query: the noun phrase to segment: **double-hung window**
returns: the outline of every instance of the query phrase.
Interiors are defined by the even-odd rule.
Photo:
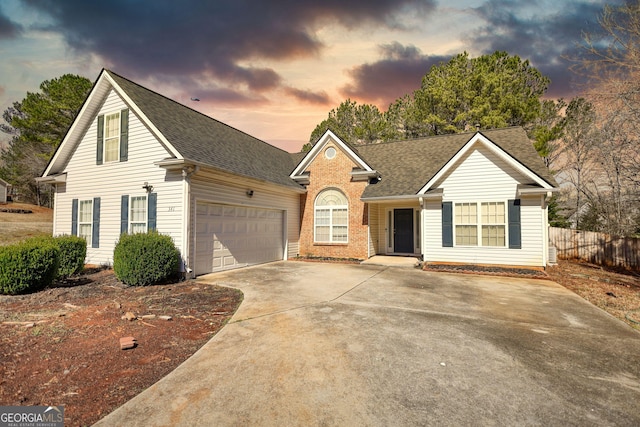
[[[120,160],[120,112],[105,115],[104,124],[104,162],[115,162]]]
[[[93,211],[93,200],[79,200],[78,203],[78,236],[82,237],[86,240],[88,245],[91,245],[92,241],[92,233]]]
[[[505,235],[506,225],[505,204],[502,202],[483,202],[481,206],[482,218],[482,246],[492,246],[505,247]]]
[[[130,216],[129,214],[130,233],[146,233],[148,228],[147,221],[148,217],[147,208],[147,196],[131,196],[130,203]]]
[[[455,227],[456,245],[463,246],[477,246],[478,242],[477,233],[477,203],[455,203]]]
[[[334,189],[328,189],[321,192],[316,199],[314,209],[314,241],[321,243],[344,243],[348,242],[348,202],[346,196],[338,190]]]
[[[504,202],[484,202],[480,203],[455,203],[455,241],[457,246],[505,247],[506,243],[506,211]]]

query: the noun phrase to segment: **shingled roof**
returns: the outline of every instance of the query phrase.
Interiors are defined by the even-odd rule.
[[[258,139],[141,86],[111,71],[104,70],[144,113],[147,117],[185,159],[213,167],[220,170],[301,190],[303,188],[288,176],[295,166],[292,156],[287,152]]]
[[[417,194],[422,187],[441,170],[472,137],[476,133],[455,134],[363,146],[359,146],[358,150],[363,159],[381,174],[382,178],[377,184],[366,186],[362,198],[385,197],[391,197]],[[523,129],[519,127],[483,131],[482,134],[527,168],[552,186],[557,187],[556,183],[534,148]]]

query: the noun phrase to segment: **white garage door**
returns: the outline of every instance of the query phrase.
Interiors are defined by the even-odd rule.
[[[284,249],[283,224],[284,211],[248,207],[199,203],[197,207],[196,224],[196,256],[195,271],[196,275],[236,268],[283,259]]]

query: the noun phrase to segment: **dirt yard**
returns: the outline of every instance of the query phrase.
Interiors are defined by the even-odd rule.
[[[0,245],[6,245],[16,243],[27,238],[42,235],[52,235],[53,210],[49,208],[29,204],[17,203],[8,203],[6,204],[0,204]],[[17,213],[20,211],[24,213]]]
[[[0,296],[0,405],[65,405],[65,426],[83,426],[92,424],[165,376],[194,353],[222,328],[240,304],[242,295],[240,291],[188,281],[176,284],[145,287],[127,287],[116,280],[111,270],[101,270],[82,276],[37,293],[17,296]],[[135,348],[121,350],[120,338],[133,337],[136,341]]]
[[[640,331],[640,273],[618,269],[606,268],[584,262],[568,261],[560,260],[558,265],[547,269],[547,273],[552,280],[562,285],[593,304],[628,324],[634,328]]]

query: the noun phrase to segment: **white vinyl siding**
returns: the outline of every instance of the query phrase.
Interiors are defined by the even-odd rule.
[[[426,262],[442,262],[538,266],[544,266],[546,246],[544,240],[544,221],[546,210],[543,196],[517,197],[517,184],[530,184],[527,179],[515,171],[505,162],[487,149],[478,144],[433,188],[443,188],[443,199],[428,199],[425,205],[423,222],[423,233],[425,240],[422,251]],[[510,249],[506,243],[508,236],[505,229],[505,245],[499,246],[483,245],[481,231],[478,235],[480,239],[477,246],[466,246],[442,247],[442,200],[457,203],[477,203],[480,210],[483,203],[504,203],[508,200],[517,198],[521,199],[521,249]],[[487,237],[490,241],[492,232],[496,243],[501,232],[496,229],[487,232]],[[480,223],[482,215],[480,211]]]
[[[129,107],[120,98],[115,91],[111,90],[100,109],[96,111],[74,153],[63,171],[67,173],[67,183],[58,185],[55,203],[55,234],[71,234],[71,199],[86,200],[96,196],[96,187],[100,187],[101,206],[100,211],[100,248],[87,248],[86,262],[92,264],[112,264],[114,247],[120,236],[121,196],[140,194],[145,181],[154,186],[154,192],[158,192],[157,217],[157,228],[160,233],[170,235],[178,248],[182,248],[182,192],[183,184],[180,170],[170,172],[158,167],[152,163],[167,158],[170,154],[149,130],[138,118],[132,107],[129,113],[129,145],[127,162],[114,162],[96,165],[96,146],[97,124],[96,116],[100,114],[109,114]]]

